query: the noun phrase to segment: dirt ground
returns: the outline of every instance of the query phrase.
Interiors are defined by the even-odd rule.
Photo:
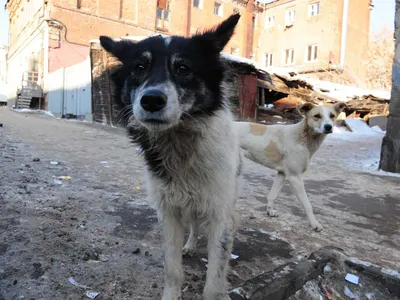
[[[96,299],[160,299],[163,286],[163,269],[160,232],[155,213],[146,203],[146,186],[143,175],[143,164],[139,153],[121,130],[106,126],[55,119],[47,115],[15,113],[5,108],[0,108],[0,172],[0,300],[25,299],[88,299],[83,289],[76,287],[68,281],[69,277],[99,293]],[[245,159],[243,190],[237,206],[242,220],[236,238],[233,253],[240,256],[232,264],[229,280],[232,287],[261,272],[272,269],[280,264],[303,257],[319,247],[333,245],[344,249],[346,254],[396,270],[400,270],[400,178],[387,176],[372,171],[379,159],[379,151],[382,135],[377,134],[367,137],[329,137],[313,160],[306,178],[306,188],[315,210],[317,218],[325,229],[320,233],[312,232],[301,207],[287,185],[277,201],[277,208],[281,213],[281,217],[271,219],[266,216],[266,195],[273,181],[274,172]],[[186,280],[183,299],[198,299],[204,284],[206,265],[201,259],[206,257],[205,242],[202,238],[198,256],[184,260]],[[68,175],[71,179],[58,179]]]

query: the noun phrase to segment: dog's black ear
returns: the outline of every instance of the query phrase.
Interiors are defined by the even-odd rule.
[[[311,103],[307,102],[308,103],[300,104],[297,106],[297,110],[298,110],[300,114],[305,116],[309,111],[313,109],[316,105]]]
[[[119,59],[119,60],[123,60],[127,53],[127,52],[131,50],[134,44],[132,42],[128,41],[115,41],[111,38],[107,36],[100,36],[100,43],[103,48],[108,52]]]
[[[207,31],[201,34],[194,36],[194,39],[199,41],[203,47],[207,47],[211,51],[218,53],[222,51],[231,38],[234,32],[236,26],[241,16],[237,13],[232,15],[227,19],[220,24],[215,28]]]
[[[334,108],[337,113],[341,113],[344,109],[348,109],[349,108],[347,104],[344,102],[339,102],[335,104],[334,103]]]

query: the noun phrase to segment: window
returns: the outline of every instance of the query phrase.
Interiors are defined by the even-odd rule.
[[[318,56],[318,47],[315,43],[314,45],[309,45],[307,48],[307,61],[309,62],[316,61]]]
[[[273,59],[272,53],[267,53],[265,56],[265,66],[267,67],[272,66],[272,57]]]
[[[241,12],[240,11],[238,8],[234,8],[233,10],[233,14],[237,14]]]
[[[254,16],[253,14],[252,21],[252,26],[254,30],[256,27],[257,20],[257,16]]]
[[[200,9],[202,8],[202,4],[203,4],[202,2],[204,1],[201,0],[193,0],[193,6]]]
[[[161,8],[162,7],[157,7],[156,16],[157,18],[156,23],[156,27],[159,29],[164,30],[168,30],[169,24],[169,10]]]
[[[222,16],[222,3],[216,2],[214,2],[214,14],[220,16]]]
[[[315,2],[317,3],[313,3],[309,4],[308,9],[308,16],[310,17],[319,15],[320,6],[319,2]]]
[[[295,9],[290,9],[288,10],[287,10],[285,14],[285,18],[286,26],[288,26],[293,24],[295,20]]]
[[[239,49],[234,47],[231,47],[231,54],[237,56],[239,56]]]
[[[254,60],[254,53],[252,52],[249,57],[250,60]]]
[[[283,64],[285,65],[289,65],[294,64],[294,49],[286,49],[283,54]]]
[[[265,27],[268,28],[270,28],[274,26],[275,24],[275,16],[267,16],[266,19]]]
[[[167,10],[165,10],[161,8],[157,8],[157,19],[162,20],[168,21],[169,19],[169,11]]]

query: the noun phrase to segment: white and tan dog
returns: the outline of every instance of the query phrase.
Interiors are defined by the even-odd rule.
[[[269,216],[274,217],[278,216],[277,212],[274,208],[274,201],[279,194],[284,184],[285,180],[289,182],[295,195],[300,201],[305,210],[311,226],[314,230],[319,231],[323,229],[319,222],[315,218],[312,207],[305,190],[303,178],[303,174],[307,170],[310,160],[325,139],[326,135],[332,133],[333,127],[336,120],[341,111],[346,107],[346,103],[339,103],[329,106],[319,106],[309,103],[298,105],[298,111],[304,116],[303,120],[298,123],[291,125],[273,125],[269,126],[256,123],[240,122],[234,122],[239,133],[241,147],[246,151],[245,156],[251,160],[272,169],[277,170],[277,176],[267,197],[268,201],[267,211]]]

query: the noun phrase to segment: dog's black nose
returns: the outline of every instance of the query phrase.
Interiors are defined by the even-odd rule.
[[[326,132],[331,132],[332,130],[332,126],[333,125],[328,124],[324,125],[324,127]]]
[[[141,102],[140,103],[143,109],[150,112],[156,112],[161,110],[166,106],[167,100],[167,96],[162,92],[158,90],[150,90],[146,92],[145,93],[140,100]]]

